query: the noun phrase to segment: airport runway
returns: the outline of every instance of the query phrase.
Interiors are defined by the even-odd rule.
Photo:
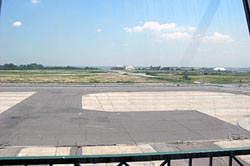
[[[15,106],[0,114],[0,144],[15,146],[40,146],[38,145],[59,146],[92,145],[134,144],[184,141],[215,140],[228,139],[230,134],[238,134],[246,138],[250,138],[250,133],[237,126],[228,123],[194,110],[181,110],[169,112],[162,111],[158,112],[107,112],[88,110],[82,110],[82,95],[103,92],[123,92],[146,91],[167,91],[171,90],[180,91],[190,90],[205,91],[223,91],[219,88],[189,87],[140,86],[104,86],[96,87],[0,87],[0,92],[10,92],[31,91],[36,93]]]

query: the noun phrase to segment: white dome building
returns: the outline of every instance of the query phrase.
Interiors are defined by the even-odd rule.
[[[124,69],[129,70],[134,70],[136,69],[132,66],[126,66],[126,68]]]
[[[216,71],[226,71],[226,69],[222,67],[217,67],[212,70]]]

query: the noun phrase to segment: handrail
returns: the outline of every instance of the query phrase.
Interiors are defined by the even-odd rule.
[[[81,164],[100,163],[123,163],[132,162],[151,161],[162,160],[166,161],[165,164],[170,162],[172,160],[184,159],[188,159],[192,161],[192,159],[199,158],[225,157],[229,156],[230,160],[235,159],[236,161],[239,160],[235,158],[235,156],[242,155],[250,155],[250,148],[230,148],[228,149],[224,149],[202,150],[184,151],[172,152],[164,152],[146,153],[124,154],[99,155],[93,155],[71,156],[43,156],[21,157],[0,157],[0,165],[26,165],[49,164],[51,165],[56,164],[73,164],[77,165]]]

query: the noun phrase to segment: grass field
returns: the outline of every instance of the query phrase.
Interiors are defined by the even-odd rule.
[[[237,83],[250,83],[250,72],[206,72],[197,70],[193,71],[188,71],[188,79],[186,80],[183,79],[183,75],[184,71],[173,71],[169,70],[165,71],[141,71],[137,70],[132,72],[136,73],[140,72],[143,73],[147,73],[148,75],[155,76],[154,80],[155,79],[159,79],[158,80],[176,83],[192,83],[196,82],[207,83],[228,84]]]
[[[250,73],[229,73],[231,72],[223,73],[206,73],[199,71],[188,71],[188,79],[183,79],[183,71],[148,71],[138,70],[130,72],[123,73],[116,71],[92,70],[0,70],[0,83],[77,83],[81,84],[88,83],[163,83],[167,82],[176,83],[192,83],[196,82],[207,83],[241,83],[250,83]],[[146,77],[135,74],[140,73],[147,73],[145,74],[152,77]]]
[[[110,71],[96,70],[1,70],[0,73],[0,82],[3,83],[135,83],[156,82],[160,82],[156,80],[150,80],[150,79],[137,76],[128,75],[116,73]]]

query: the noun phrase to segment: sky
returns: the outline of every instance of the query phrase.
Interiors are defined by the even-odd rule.
[[[219,67],[250,67],[250,38],[247,27],[243,6],[241,0],[146,0],[3,0],[2,9],[2,13],[0,17],[0,64],[9,63],[21,64],[36,63],[52,66],[107,66],[122,65],[145,66],[155,65],[168,66]]]

